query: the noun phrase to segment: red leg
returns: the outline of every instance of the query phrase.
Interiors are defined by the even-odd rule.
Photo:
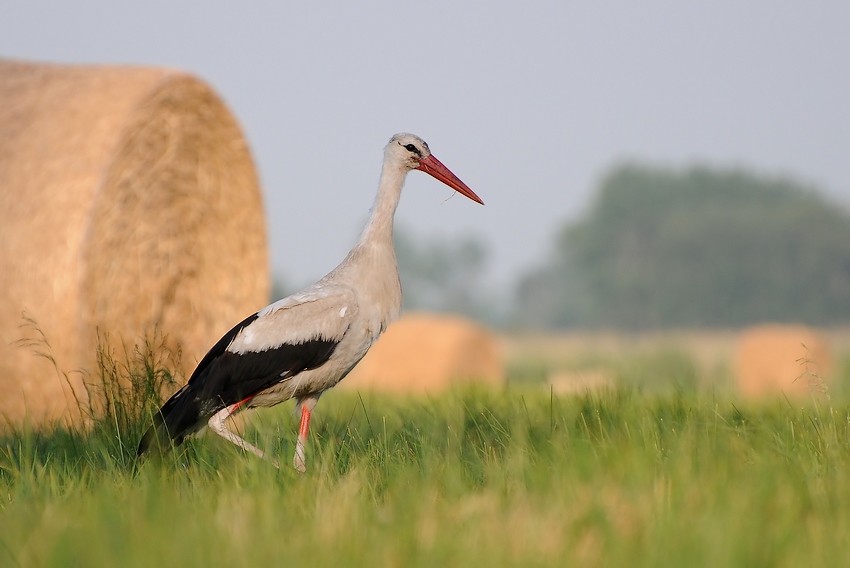
[[[230,413],[231,415],[236,413],[236,411],[244,405],[252,400],[253,396],[250,396],[236,403],[230,407]]]
[[[299,437],[306,442],[308,436],[309,430],[309,425],[311,416],[311,412],[306,405],[302,407],[302,413],[299,431]]]
[[[294,467],[301,472],[306,472],[305,455],[305,447],[309,432],[309,424],[311,416],[311,411],[306,405],[302,405],[302,412],[294,460]]]

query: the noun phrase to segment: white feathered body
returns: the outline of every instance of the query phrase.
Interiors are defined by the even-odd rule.
[[[337,384],[366,354],[370,347],[400,314],[402,297],[393,242],[393,220],[407,173],[414,169],[423,170],[476,202],[483,203],[470,189],[435,158],[424,141],[411,134],[398,134],[386,145],[378,192],[369,220],[358,242],[341,264],[316,283],[253,314],[235,326],[216,343],[199,363],[186,385],[166,402],[154,417],[154,424],[140,441],[139,454],[144,454],[154,442],[168,439],[176,445],[209,423],[215,431],[240,446],[262,456],[261,451],[225,428],[224,420],[242,408],[272,406],[294,397],[302,408],[302,429],[296,454],[296,467],[303,470],[303,449],[311,411],[321,393]]]

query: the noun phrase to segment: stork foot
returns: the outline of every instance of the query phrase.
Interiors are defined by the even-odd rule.
[[[305,452],[304,443],[300,437],[299,438],[296,444],[296,449],[293,462],[294,467],[298,472],[302,473],[306,473]]]

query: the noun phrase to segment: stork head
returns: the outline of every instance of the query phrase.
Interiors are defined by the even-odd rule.
[[[416,135],[405,133],[399,133],[392,137],[385,150],[385,160],[391,160],[399,164],[407,170],[419,169],[432,176],[468,198],[483,205],[483,201],[462,181],[437,159],[431,153],[427,143]]]

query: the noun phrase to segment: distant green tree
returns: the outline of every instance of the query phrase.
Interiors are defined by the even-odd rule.
[[[739,170],[723,171],[697,167],[682,172],[632,165],[619,166],[604,178],[597,196],[585,218],[564,228],[557,238],[553,257],[547,265],[524,277],[518,288],[517,304],[521,323],[560,327],[588,326],[636,329],[683,326],[737,326],[763,321],[800,321],[815,324],[833,324],[850,322],[850,217],[844,209],[830,203],[810,189],[785,179],[766,179]]]

